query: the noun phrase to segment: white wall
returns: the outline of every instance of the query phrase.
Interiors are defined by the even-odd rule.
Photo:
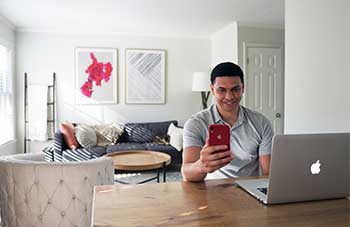
[[[0,43],[3,45],[13,48],[15,48],[15,33],[13,25],[3,17],[0,14]]]
[[[286,0],[285,9],[285,43],[286,47],[285,66],[285,133],[328,132],[335,132],[350,131],[350,95],[349,91],[350,81],[350,73],[348,65],[349,42],[349,34],[350,22],[348,13],[349,7],[350,9],[348,0],[329,1],[327,0],[314,0],[300,1]]]
[[[0,44],[6,46],[12,50],[14,54],[15,50],[15,34],[14,27],[4,18],[0,16]],[[0,146],[0,155],[15,153],[16,153],[16,143],[13,141],[9,141],[11,142],[1,145]],[[14,57],[15,55],[13,54],[13,66],[14,64]],[[14,88],[14,94],[16,90]],[[0,129],[3,130],[7,130],[5,129]],[[15,80],[12,81],[15,82]],[[16,99],[16,94],[15,97]]]
[[[98,35],[86,34],[65,34],[30,32],[17,32],[17,87],[23,88],[23,73],[28,71],[30,83],[50,83],[52,72],[57,72],[57,104],[58,122],[65,120],[76,122],[94,123],[123,121],[130,122],[162,121],[176,119],[182,125],[193,114],[201,109],[200,94],[191,91],[192,73],[210,68],[210,40],[199,38],[185,38],[130,36],[113,34],[102,34]],[[119,53],[118,88],[118,105],[89,105],[78,106],[74,104],[74,47],[108,47],[117,48]],[[125,82],[124,78],[125,64],[125,48],[142,48],[165,49],[167,53],[166,94],[166,105],[135,105],[125,104]],[[23,135],[23,89],[19,89],[18,94],[19,100],[18,131]]]
[[[222,29],[218,31],[211,36],[211,64],[212,68],[216,66],[219,63],[228,61],[237,63],[238,61],[237,50],[237,24],[236,22],[232,22],[232,23],[228,25]]]

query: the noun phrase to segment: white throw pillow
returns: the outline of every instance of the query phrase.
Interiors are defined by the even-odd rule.
[[[76,127],[75,128],[75,135],[77,140],[81,146],[85,148],[89,148],[95,146],[96,146],[97,140],[96,134],[94,129],[87,125],[81,124],[80,124]]]
[[[173,123],[171,123],[168,129],[168,131],[167,133],[170,137],[170,145],[177,149],[179,151],[181,151],[183,147],[183,129],[181,128],[176,127]]]

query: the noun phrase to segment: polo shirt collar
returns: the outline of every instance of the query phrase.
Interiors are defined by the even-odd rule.
[[[214,104],[211,106],[211,110],[213,117],[214,123],[217,124],[227,124],[221,117],[218,111],[216,104]],[[240,125],[245,119],[244,110],[243,112],[243,108],[240,104],[239,111],[238,119],[233,126],[234,127]]]

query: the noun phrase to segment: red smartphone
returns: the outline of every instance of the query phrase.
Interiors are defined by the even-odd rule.
[[[222,145],[226,145],[227,147],[227,149],[221,151],[231,150],[230,149],[230,129],[228,125],[222,124],[212,124],[210,125],[209,126],[209,146]]]

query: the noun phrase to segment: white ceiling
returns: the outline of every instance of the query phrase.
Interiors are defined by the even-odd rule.
[[[14,25],[17,30],[52,31],[100,32],[113,33],[166,35],[189,36],[208,36],[231,22],[236,21],[252,24],[263,24],[284,27],[284,0],[0,0],[0,15],[4,17]]]

